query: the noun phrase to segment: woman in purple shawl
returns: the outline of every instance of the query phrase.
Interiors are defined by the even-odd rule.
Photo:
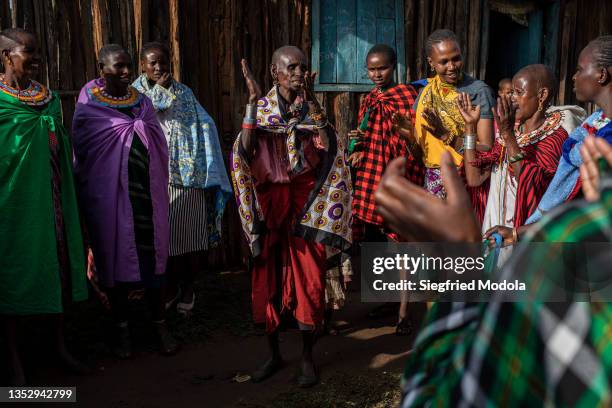
[[[123,359],[132,355],[128,323],[128,292],[136,286],[143,286],[159,338],[161,353],[173,354],[178,347],[165,325],[165,309],[163,299],[163,281],[168,251],[168,147],[150,100],[131,86],[131,56],[119,45],[111,44],[103,47],[99,53],[99,67],[103,77],[89,82],[81,91],[76,108],[73,123],[73,138],[75,158],[74,171],[81,207],[101,284],[108,292],[117,332],[116,354]]]

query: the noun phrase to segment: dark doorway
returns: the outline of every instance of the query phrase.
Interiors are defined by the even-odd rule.
[[[509,14],[491,10],[489,16],[489,46],[485,80],[488,84],[496,89],[499,81],[503,78],[507,77],[511,78],[518,70],[529,64],[542,63],[548,65],[557,75],[558,45],[558,38],[560,19],[560,0],[540,0],[535,2],[535,8],[525,14],[514,15],[514,18]]]
[[[535,11],[529,14],[526,26],[515,21],[509,15],[491,11],[489,25],[490,31],[488,57],[485,81],[495,89],[502,78],[510,78],[521,68],[527,65],[541,62],[542,37],[542,11]]]

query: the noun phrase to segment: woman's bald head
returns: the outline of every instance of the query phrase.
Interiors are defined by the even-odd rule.
[[[280,59],[286,58],[290,56],[294,56],[307,61],[307,58],[301,49],[295,46],[287,45],[279,48],[275,50],[272,56],[271,64],[277,64],[282,60]]]
[[[551,102],[556,92],[557,86],[555,76],[549,68],[541,64],[536,64],[524,67],[513,77],[512,84],[513,91],[512,96],[512,100],[517,109],[516,114],[516,118],[521,124],[538,113],[542,115]]]
[[[557,91],[557,81],[555,76],[551,69],[545,65],[541,64],[532,64],[534,65],[529,65],[523,68],[516,73],[513,80],[517,78],[522,78],[526,80],[535,87],[536,91],[542,89],[547,89],[547,93],[548,95],[545,102],[547,102],[555,96]]]
[[[305,82],[304,77],[308,69],[308,60],[302,50],[294,46],[282,46],[273,53],[271,66],[270,67],[271,73],[275,83],[282,88],[288,91],[294,92],[298,92],[303,89]]]

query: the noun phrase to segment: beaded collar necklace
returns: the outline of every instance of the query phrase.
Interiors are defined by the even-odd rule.
[[[30,106],[41,106],[47,104],[52,98],[52,93],[45,86],[34,80],[30,80],[30,84],[27,89],[21,90],[10,86],[3,76],[0,79],[0,91],[19,100],[23,103]]]
[[[117,97],[108,94],[102,87],[94,86],[88,89],[88,93],[90,97],[101,105],[117,109],[130,108],[139,104],[143,95],[130,85],[128,88],[128,92],[125,96]]]
[[[515,129],[515,133],[517,142],[521,148],[538,142],[550,135],[560,127],[565,115],[563,111],[555,111],[546,115],[544,122],[536,129],[530,132],[522,133],[520,129]],[[502,137],[498,135],[497,138],[501,145],[505,148],[505,143]]]

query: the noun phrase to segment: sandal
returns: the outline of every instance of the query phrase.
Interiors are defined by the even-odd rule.
[[[397,323],[396,330],[396,335],[399,336],[407,336],[412,334],[414,329],[414,327],[412,321],[408,318],[403,318]]]
[[[193,310],[195,301],[195,293],[193,293],[191,302],[190,303],[186,303],[182,302],[177,303],[177,312],[181,314],[186,315]]]
[[[177,290],[175,297],[165,303],[165,309],[168,310],[176,303],[182,294],[180,287]]]
[[[162,355],[171,356],[177,353],[179,347],[177,342],[174,338],[169,331],[167,326],[165,322],[153,322],[157,333],[159,344],[159,351]]]
[[[251,381],[255,383],[261,382],[270,377],[280,370],[284,366],[284,361],[279,358],[270,358],[260,367],[252,373],[251,377]]]
[[[398,313],[399,307],[399,303],[394,303],[388,302],[374,308],[367,314],[368,318],[373,319],[377,319],[395,315]]]
[[[130,331],[128,325],[121,325],[116,327],[117,332],[116,342],[113,348],[113,352],[118,358],[123,359],[127,359],[131,358],[132,354],[132,348],[131,344]]]
[[[297,378],[297,385],[301,388],[308,388],[312,387],[318,383],[319,379],[316,368],[313,364],[314,369],[314,373],[311,375],[305,375],[302,371],[300,374]]]

